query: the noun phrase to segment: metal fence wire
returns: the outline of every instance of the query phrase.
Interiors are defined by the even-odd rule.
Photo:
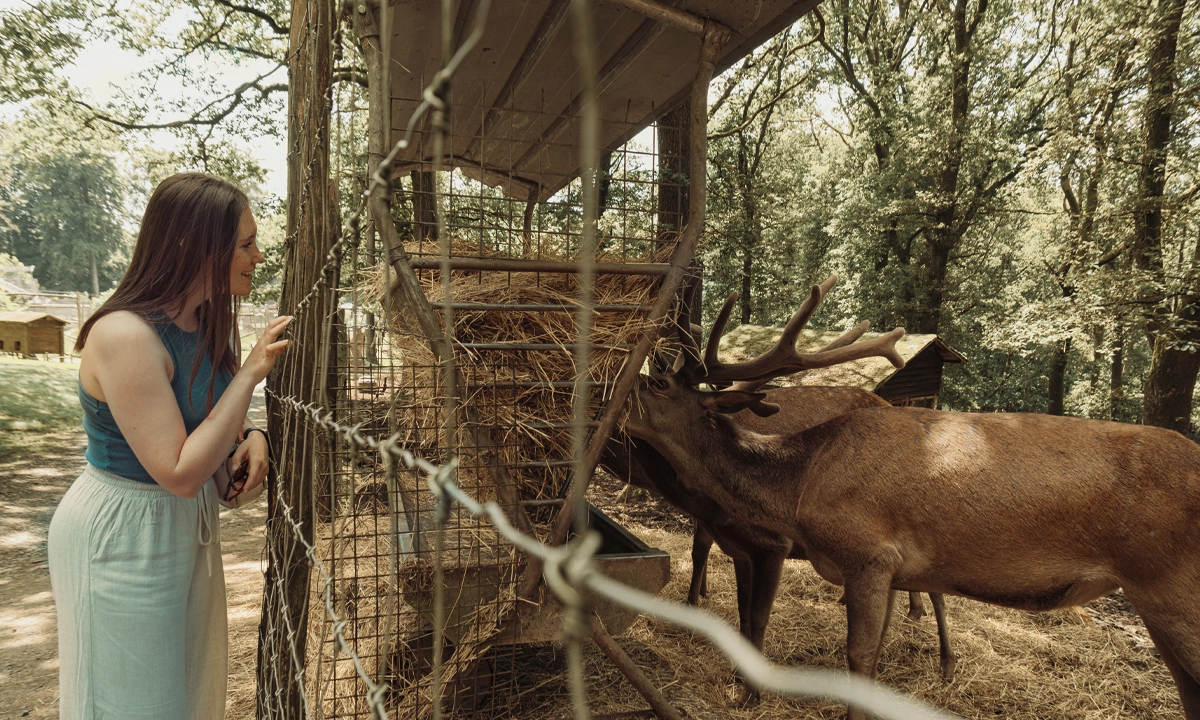
[[[704,183],[683,169],[684,128],[623,128],[630,141],[601,157],[591,1],[573,0],[570,24],[583,91],[571,117],[525,117],[526,122],[578,126],[578,137],[560,133],[536,150],[522,144],[514,123],[488,122],[490,107],[448,107],[454,70],[477,42],[488,16],[488,1],[482,0],[460,46],[450,53],[455,4],[442,2],[444,62],[421,96],[394,100],[412,118],[394,146],[375,145],[358,209],[341,224],[335,198],[312,180],[299,186],[299,213],[319,209],[338,229],[308,291],[292,294],[293,344],[267,388],[279,475],[269,492],[268,567],[259,649],[259,717],[319,718],[528,717],[527,696],[538,684],[568,675],[575,717],[589,717],[581,645],[592,637],[609,642],[642,613],[702,634],[725,652],[746,680],[770,692],[831,698],[856,704],[887,719],[946,717],[865,679],[835,671],[774,667],[734,630],[707,612],[655,597],[669,574],[669,559],[616,527],[581,491],[596,464],[588,449],[611,433],[616,411],[671,306],[691,253],[680,259],[688,216],[680,198]],[[391,118],[387,64],[369,56],[372,48],[388,58],[388,32],[371,34],[371,22],[390,29],[390,4],[353,6],[374,88],[366,94],[374,117]],[[579,153],[579,177],[557,189],[553,178],[496,179],[490,168],[526,153]],[[333,53],[337,14],[313,14],[306,15],[308,51]],[[446,149],[465,137],[481,150],[445,166]],[[396,162],[402,150],[428,146],[428,162]],[[693,97],[704,102],[712,61],[700,69]],[[337,124],[298,131],[336,140],[346,129]],[[356,98],[330,97],[334,117]],[[654,706],[660,716],[680,717],[675,708]]]

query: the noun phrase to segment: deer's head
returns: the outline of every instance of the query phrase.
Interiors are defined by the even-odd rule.
[[[719,343],[737,298],[737,292],[731,293],[715,320],[702,358],[699,354],[695,331],[680,331],[681,348],[671,372],[640,377],[625,426],[629,434],[645,439],[656,447],[717,426],[716,416],[748,409],[763,417],[772,414],[780,408],[766,401],[766,393],[756,392],[772,379],[804,370],[821,368],[868,357],[885,357],[897,368],[905,366],[894,345],[904,335],[904,330],[899,328],[871,340],[859,340],[869,327],[867,322],[861,323],[816,352],[806,353],[796,351],[796,340],[828,291],[836,283],[836,275],[813,287],[809,297],[789,321],[777,343],[762,355],[741,363],[723,363],[718,356]],[[728,388],[720,391],[701,391],[700,384]]]

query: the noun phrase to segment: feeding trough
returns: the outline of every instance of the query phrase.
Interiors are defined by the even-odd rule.
[[[607,577],[648,593],[656,594],[670,579],[670,555],[647,545],[595,506],[589,505],[589,528],[601,533],[602,543],[594,558],[597,570]],[[464,616],[479,607],[496,602],[504,583],[497,563],[480,562],[445,569],[445,591],[448,599],[447,618],[448,638],[456,644],[463,639],[457,631],[469,625]],[[548,593],[542,603],[520,603],[514,620],[494,641],[496,645],[513,644],[540,644],[559,640],[563,626],[563,605],[554,595]],[[432,586],[424,565],[420,572],[405,576],[410,580],[404,583],[404,600],[421,615],[427,625],[433,625]],[[619,634],[630,626],[637,614],[602,597],[591,606],[610,634]]]

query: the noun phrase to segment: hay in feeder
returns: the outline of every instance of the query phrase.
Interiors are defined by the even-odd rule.
[[[515,461],[569,458],[571,433],[552,425],[570,423],[573,412],[571,388],[512,388],[514,383],[572,381],[576,375],[574,356],[566,349],[577,341],[577,325],[575,312],[523,312],[507,310],[460,310],[455,313],[456,364],[467,386],[460,390],[466,402],[475,404],[482,424],[490,428],[502,462],[511,466]],[[440,368],[428,343],[407,313],[393,313],[390,339],[393,362],[403,368],[403,388],[396,387],[397,428],[437,428],[444,399]],[[578,276],[562,273],[452,271],[450,301],[457,303],[578,306]],[[644,312],[594,312],[592,318],[592,350],[588,375],[595,384],[614,381],[634,344],[648,326]],[[658,276],[597,275],[594,288],[594,304],[647,307],[659,282]],[[512,472],[521,499],[554,498],[560,488],[547,486],[541,474]],[[556,350],[471,351],[471,343],[537,343],[558,346]],[[419,276],[427,297],[434,303],[444,301],[439,271],[422,271]],[[363,296],[381,303],[384,292],[384,272],[369,276]],[[473,243],[454,242],[452,252],[456,256],[493,257]],[[662,261],[670,257],[674,246],[665,246],[646,261]],[[597,262],[621,262],[621,258],[598,255]],[[475,441],[463,436],[459,441],[467,452]],[[486,488],[486,478],[480,478],[476,488]],[[472,488],[469,477],[460,486]],[[472,465],[464,461],[463,473]]]
[[[573,388],[530,384],[574,381],[577,367],[568,347],[578,340],[575,312],[456,311],[455,316],[456,364],[464,385],[458,392],[473,413],[458,416],[458,485],[480,500],[498,499],[491,464],[502,463],[521,500],[557,498],[567,477],[566,467],[536,468],[530,464],[570,458]],[[333,592],[346,637],[362,659],[363,672],[389,686],[388,706],[407,716],[424,717],[432,707],[433,503],[422,474],[398,472],[390,494],[378,465],[371,465],[335,512],[342,513],[317,549],[322,560],[338,568]],[[491,525],[453,506],[445,529],[442,562],[447,615],[442,676],[445,708],[467,713],[488,693],[487,680],[495,670],[489,653],[516,607],[516,584],[524,563],[514,548],[500,540]],[[441,464],[447,457],[443,433],[445,393],[442,368],[427,340],[401,302],[394,302],[389,324],[377,338],[380,365],[363,365],[363,377],[355,377],[350,387],[355,422],[370,436],[385,437],[396,431],[398,442],[420,456]],[[452,302],[577,307],[578,277],[574,274],[455,271],[450,281]],[[595,383],[613,382],[646,325],[644,311],[594,312],[589,376]],[[308,675],[314,693],[321,692],[326,716],[365,711],[365,688],[345,654]],[[595,279],[594,304],[649,307],[660,277],[601,275]],[[386,274],[381,270],[366,274],[358,296],[368,305],[384,305]],[[472,351],[470,343],[534,343],[555,346],[553,350]],[[424,270],[419,275],[426,296],[435,304],[443,299],[440,272]],[[321,656],[330,657],[332,627],[327,622],[310,641],[310,649],[326,645]],[[478,245],[455,242],[455,256],[481,257]],[[555,509],[545,506],[531,518],[541,532]],[[490,436],[491,450],[479,447],[480,425]],[[313,603],[324,603],[314,578]],[[592,394],[593,411],[598,410],[603,394]],[[666,248],[650,260],[666,259],[672,249]],[[620,262],[621,258],[597,256],[597,262]]]

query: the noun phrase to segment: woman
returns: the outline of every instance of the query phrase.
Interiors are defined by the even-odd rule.
[[[234,297],[249,295],[254,268],[265,260],[256,246],[256,226],[245,194],[225,181],[190,172],[167,178],[155,189],[145,213],[129,270],[112,296],[82,327],[76,346],[81,355],[79,390],[88,440],[87,467],[67,492],[55,513],[49,529],[49,563],[58,616],[60,663],[60,711],[62,720],[87,718],[220,720],[224,714],[227,667],[227,623],[214,472],[240,438],[232,463],[250,465],[244,492],[263,482],[268,467],[266,433],[249,431],[246,415],[254,387],[264,379],[288,343],[277,339],[291,317],[273,320],[239,369],[230,341],[235,321]]]

